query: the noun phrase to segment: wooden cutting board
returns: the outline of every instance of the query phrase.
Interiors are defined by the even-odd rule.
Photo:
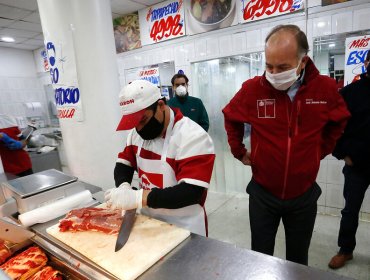
[[[117,235],[109,235],[98,232],[60,232],[57,224],[48,228],[46,232],[61,241],[88,258],[120,279],[129,280],[137,278],[139,276],[169,252],[189,236],[190,232],[164,222],[141,215],[137,215],[135,223],[128,240],[124,247],[116,253],[114,251]]]

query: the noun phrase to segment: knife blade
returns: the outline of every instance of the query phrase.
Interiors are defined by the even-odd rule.
[[[4,240],[7,240],[14,243],[22,243],[28,240],[36,234],[32,232],[15,223],[11,220],[6,218],[7,217],[3,217],[1,218],[0,219],[0,238]]]
[[[136,213],[136,209],[132,209],[130,210],[126,210],[118,235],[115,247],[115,252],[119,251],[126,243],[130,235],[133,225],[135,221]]]

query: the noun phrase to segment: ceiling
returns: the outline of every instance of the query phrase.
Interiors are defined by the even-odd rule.
[[[0,0],[0,38],[5,36],[14,38],[16,42],[10,43],[4,42],[0,39],[0,47],[6,47],[30,50],[34,50],[43,46],[43,36],[39,13],[38,12],[37,0]],[[163,2],[163,0],[111,0],[112,16],[114,18],[133,12],[158,3]]]

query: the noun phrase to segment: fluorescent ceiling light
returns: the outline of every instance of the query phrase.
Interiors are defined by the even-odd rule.
[[[329,48],[332,48],[336,46],[335,43],[330,43],[329,46]]]
[[[15,41],[14,38],[10,37],[1,37],[1,41],[6,42],[14,42]]]

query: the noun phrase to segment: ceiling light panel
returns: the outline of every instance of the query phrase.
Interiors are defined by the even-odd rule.
[[[30,31],[17,29],[5,28],[0,30],[0,35],[3,36],[19,37],[26,38],[32,38],[38,35],[40,35],[40,32]]]
[[[146,7],[145,5],[138,3],[137,3],[130,1],[126,1],[115,0],[111,1],[111,3],[112,13],[123,15],[138,11]]]
[[[29,31],[42,32],[42,29],[41,24],[36,23],[32,23],[23,21],[18,21],[9,26],[9,28],[16,29],[20,29]]]
[[[0,18],[0,28],[3,27],[7,27],[11,24],[14,23],[14,20],[11,20]]]
[[[39,13],[35,12],[32,13],[32,14],[22,19],[24,21],[36,23],[41,23],[40,17]]]
[[[0,5],[0,18],[10,19],[14,19],[16,20],[21,19],[31,14],[31,11],[26,10],[12,7],[3,5]]]
[[[27,10],[34,11],[38,9],[37,2],[37,0],[0,0],[0,4],[3,4],[9,6],[25,9]]]

